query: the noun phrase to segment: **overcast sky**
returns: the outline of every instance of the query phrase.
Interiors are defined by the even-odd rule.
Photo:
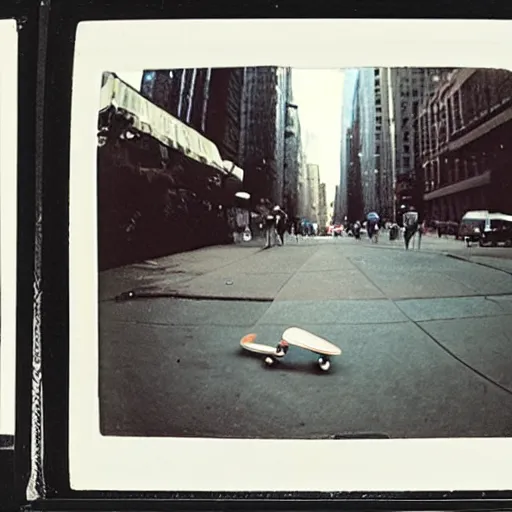
[[[333,202],[335,187],[339,182],[340,164],[343,74],[343,70],[307,69],[292,69],[292,80],[294,101],[299,107],[299,115],[303,132],[307,137],[309,143],[306,149],[308,162],[319,164],[321,180],[327,184],[327,203]],[[142,76],[142,72],[117,72],[118,76],[139,91]]]
[[[321,181],[326,183],[327,189],[327,203],[334,201],[335,186],[339,183],[340,167],[341,133],[343,79],[343,71],[337,69],[333,70],[325,69],[292,69],[292,83],[294,100],[298,107],[301,127],[307,138],[306,155],[309,163],[319,164]]]

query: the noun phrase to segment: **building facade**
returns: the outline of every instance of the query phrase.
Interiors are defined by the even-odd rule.
[[[395,220],[397,213],[398,183],[402,192],[404,187],[408,187],[402,200],[412,193],[408,184],[416,180],[418,161],[415,150],[418,146],[416,124],[421,103],[432,94],[440,74],[440,70],[435,68],[426,69],[412,68],[363,68],[354,71],[350,78],[349,89],[345,91],[345,101],[342,132],[342,155],[339,197],[335,214],[339,222],[343,217],[344,184],[347,183],[347,200],[350,200],[348,182],[355,186],[355,176],[350,180],[349,175],[357,168],[360,172],[361,191],[364,211],[378,211],[382,219]],[[360,145],[357,154],[360,162],[355,163],[353,150],[355,142]],[[351,136],[358,134],[359,138],[355,141],[347,137],[348,126],[352,127]],[[357,106],[347,100],[352,94],[357,100]],[[358,129],[353,130],[356,117],[359,121]]]
[[[291,70],[287,68],[269,67],[250,67],[246,68],[225,68],[145,70],[142,77],[141,94],[162,108],[202,133],[216,144],[224,160],[232,161],[245,171],[245,190],[250,193],[254,204],[263,198],[296,210],[297,180],[296,148],[297,142],[286,140],[286,131],[295,132],[297,122],[288,106],[292,101]],[[301,137],[299,132],[291,138]],[[293,155],[287,155],[288,149]]]
[[[425,216],[431,220],[458,221],[467,210],[489,210],[512,213],[511,193],[512,179],[509,169],[512,158],[512,145],[509,140],[512,127],[512,73],[506,70],[494,69],[459,69],[449,73],[440,83],[435,93],[422,110],[419,117],[420,135],[420,148],[424,185]]]
[[[283,206],[286,212],[292,217],[297,216],[299,207],[298,200],[299,181],[301,152],[301,135],[299,113],[297,105],[289,103],[287,107],[287,111],[285,133],[285,142],[284,181]]]
[[[334,223],[342,223],[348,214],[348,184],[349,166],[350,162],[349,156],[350,152],[349,139],[347,135],[348,130],[351,130],[354,119],[354,114],[353,110],[354,104],[354,96],[356,88],[359,70],[357,69],[344,69],[342,110],[341,123],[341,138],[340,142],[341,146],[340,157],[340,175],[338,188],[335,196]]]
[[[410,206],[414,206],[423,216],[423,200],[419,180],[421,173],[421,159],[419,153],[419,130],[418,117],[421,106],[429,99],[434,92],[440,79],[446,71],[440,68],[391,68],[389,72],[390,103],[392,106],[391,123],[393,134],[394,154],[394,181],[393,185],[395,213],[400,221],[402,212]]]
[[[319,203],[318,212],[318,225],[321,232],[325,230],[329,222],[328,208],[326,192],[326,184],[321,182],[319,189],[319,196],[318,205]]]
[[[365,68],[360,70],[357,92],[358,98],[358,113],[360,124],[360,140],[359,138],[360,149],[358,156],[360,163],[364,208],[366,212],[373,211],[380,211],[379,193],[377,177],[378,171],[378,160],[376,151],[380,148],[381,124],[377,124],[378,111],[382,109],[380,94],[376,98],[375,81],[376,76],[374,68]]]
[[[310,198],[308,182],[308,178],[307,159],[301,143],[299,155],[299,160],[298,189],[297,193],[298,199],[297,215],[301,218],[305,219],[308,218],[309,210],[309,198]]]
[[[242,116],[240,160],[247,177],[246,190],[253,195],[255,199],[266,198],[275,204],[282,204],[284,193],[285,133],[286,122],[289,70],[275,67],[251,67],[245,69],[245,84],[242,100]]]
[[[320,175],[319,166],[316,164],[307,163],[307,170],[306,191],[308,198],[306,213],[305,217],[312,223],[319,223],[320,203]]]
[[[348,151],[347,190],[347,214],[348,220],[351,224],[357,220],[363,220],[364,216],[365,208],[363,193],[363,183],[361,169],[361,113],[359,107],[359,101],[360,97],[359,93],[360,77],[358,74],[355,85],[355,92],[353,97],[352,116],[353,114],[351,127],[346,131],[346,143]]]
[[[142,77],[141,94],[174,116],[205,135],[216,144],[223,158],[231,161],[240,166],[240,138],[242,118],[242,100],[245,74],[243,68],[204,68],[193,69],[145,70]]]

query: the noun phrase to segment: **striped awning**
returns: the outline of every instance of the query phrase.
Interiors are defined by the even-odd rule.
[[[243,177],[243,170],[231,163],[225,164],[216,145],[200,133],[151,102],[130,86],[117,77],[114,73],[106,73],[103,86],[101,90],[100,107],[101,112],[113,107],[119,113],[130,119],[134,130],[152,137],[168,147],[175,149],[190,158],[214,168],[223,174],[230,175],[242,181]]]

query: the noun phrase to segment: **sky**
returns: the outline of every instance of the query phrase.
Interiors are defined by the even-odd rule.
[[[305,150],[308,163],[313,163],[319,165],[321,181],[326,183],[327,203],[334,201],[335,188],[339,183],[340,171],[341,131],[343,84],[343,71],[338,69],[292,69],[292,83],[294,102],[298,105],[298,109],[302,132],[305,136],[306,142]]]
[[[294,101],[298,106],[302,132],[308,142],[305,150],[308,163],[313,163],[319,165],[321,181],[326,183],[327,201],[328,205],[334,200],[335,188],[339,181],[340,169],[341,127],[343,88],[343,71],[336,69],[292,69],[292,82]],[[142,72],[117,72],[118,76],[139,91],[142,76]]]

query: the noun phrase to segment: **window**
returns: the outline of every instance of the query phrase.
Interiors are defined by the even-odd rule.
[[[409,153],[410,151],[410,147],[407,143],[405,146],[404,144],[404,153]]]
[[[403,160],[403,167],[408,169],[409,167],[410,169],[410,157],[404,157]]]

